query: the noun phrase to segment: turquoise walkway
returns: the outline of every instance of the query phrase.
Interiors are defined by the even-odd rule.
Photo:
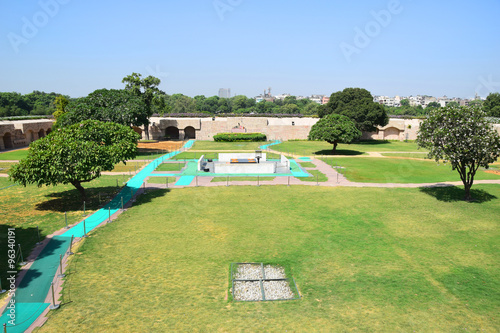
[[[59,255],[64,255],[68,250],[72,236],[81,238],[84,234],[83,221],[61,235],[53,237],[38,256],[33,264],[29,269],[17,289],[14,299],[15,303],[15,319],[14,326],[10,316],[11,309],[6,309],[0,318],[0,324],[3,329],[3,323],[7,323],[7,332],[10,333],[24,332],[41,314],[50,304],[44,302],[47,295],[50,289],[50,286],[59,266]],[[145,179],[156,168],[157,164],[180,153],[180,151],[176,151],[157,158],[145,167],[130,180],[118,195],[114,198],[104,207],[85,219],[85,233],[91,231],[101,223],[107,220],[110,213],[113,214],[121,208],[122,198],[125,205],[142,185]],[[189,140],[184,146],[185,149],[191,148],[195,140]]]

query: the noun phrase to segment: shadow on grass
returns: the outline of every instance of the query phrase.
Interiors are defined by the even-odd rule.
[[[419,190],[424,193],[433,197],[440,201],[446,202],[450,202],[465,201],[464,199],[465,193],[464,189],[454,186],[441,186],[439,187],[421,187]],[[498,198],[494,195],[490,194],[483,190],[471,189],[472,203],[481,203],[488,202]]]
[[[66,212],[83,210],[83,205],[80,194],[75,188],[70,190],[50,193],[45,197],[54,198],[39,203],[34,207],[38,210],[47,211]],[[106,186],[108,187],[86,188],[85,190],[87,198],[85,205],[86,210],[97,210],[112,199],[122,189],[115,186]]]
[[[145,193],[139,195],[133,205],[134,206],[140,205],[152,202],[154,199],[165,196],[165,195],[171,191],[171,189],[155,189],[153,190],[149,190]]]
[[[322,150],[314,152],[313,153],[313,154],[318,155],[329,155],[333,156],[342,155],[347,155],[352,156],[361,155],[364,153],[359,151],[354,150],[342,149],[337,149],[335,154],[334,155],[333,150]]]
[[[379,145],[390,144],[391,142],[392,141],[384,140],[363,140],[361,141],[355,142],[356,144],[363,145],[367,145],[372,146]]]

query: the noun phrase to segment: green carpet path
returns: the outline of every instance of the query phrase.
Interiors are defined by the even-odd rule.
[[[44,302],[50,289],[51,283],[59,266],[59,255],[65,255],[69,247],[72,236],[81,237],[98,226],[121,208],[122,200],[124,205],[130,200],[150,174],[163,160],[168,159],[180,153],[182,151],[175,151],[155,159],[132,178],[117,196],[101,209],[96,212],[61,235],[53,237],[38,256],[15,291],[10,304],[14,305],[6,308],[0,319],[0,325],[7,324],[6,328],[8,333],[24,332],[43,312],[50,304]],[[194,140],[190,140],[183,146],[184,150],[192,147]]]

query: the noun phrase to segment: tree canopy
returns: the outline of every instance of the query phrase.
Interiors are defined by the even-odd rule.
[[[321,114],[318,114],[321,118],[329,114],[338,114],[346,116],[356,123],[357,128],[363,131],[375,131],[377,126],[385,126],[388,122],[388,117],[383,106],[373,101],[373,97],[370,92],[365,89],[359,88],[347,88],[342,91],[335,92],[331,95],[330,99],[325,108],[320,109]]]
[[[418,145],[429,150],[429,157],[434,159],[438,162],[442,160],[449,161],[453,170],[457,170],[464,185],[465,191],[465,200],[471,201],[470,189],[473,184],[475,174],[479,167],[487,168],[489,164],[494,162],[500,156],[500,137],[498,133],[486,119],[486,113],[476,106],[461,107],[447,106],[447,107],[434,110],[421,125],[417,140]]]
[[[40,187],[44,185],[71,184],[80,192],[83,202],[86,200],[85,191],[81,184],[100,177],[102,171],[112,171],[116,163],[135,157],[137,150],[137,142],[140,136],[130,128],[119,124],[94,120],[88,120],[56,130],[47,136],[31,143],[27,157],[12,167],[9,176],[11,180],[24,186],[28,184],[35,184]]]
[[[329,114],[312,126],[308,138],[310,140],[322,140],[334,145],[333,146],[333,153],[335,154],[338,143],[349,143],[361,137],[362,133],[356,126],[354,122],[345,116],[336,114]]]
[[[485,100],[483,105],[484,109],[488,116],[500,118],[500,93],[490,93]]]
[[[127,126],[140,126],[145,124],[148,120],[148,116],[144,102],[138,97],[125,90],[107,89],[100,89],[93,92],[86,97],[80,98],[73,101],[68,104],[65,109],[66,111],[62,116],[58,117],[57,126],[66,126],[90,119],[113,122]]]
[[[133,73],[127,76],[123,78],[122,83],[126,83],[125,89],[130,91],[134,95],[140,97],[144,103],[146,107],[146,114],[147,116],[144,121],[144,127],[146,136],[149,140],[149,117],[151,117],[153,113],[153,105],[155,100],[160,96],[166,94],[158,88],[158,87],[162,80],[150,75],[145,78],[142,78],[142,75],[137,73]]]

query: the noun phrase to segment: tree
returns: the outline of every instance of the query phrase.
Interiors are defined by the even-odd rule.
[[[33,142],[30,146],[28,156],[12,167],[9,178],[20,185],[35,184],[40,187],[44,185],[71,184],[80,192],[82,200],[86,200],[85,190],[81,184],[100,177],[102,171],[111,171],[118,162],[123,162],[136,156],[137,148],[137,142],[140,136],[130,128],[116,123],[87,120],[86,121],[56,130],[49,135]]]
[[[68,99],[62,95],[60,95],[56,97],[54,103],[56,106],[56,110],[53,114],[56,120],[56,124],[60,116],[62,116],[65,112],[66,114],[66,108],[69,103]],[[57,127],[57,125],[54,125],[55,126]]]
[[[373,97],[370,92],[365,89],[359,88],[347,88],[342,91],[337,92],[332,94],[329,101],[326,105],[326,107],[318,109],[318,115],[322,117],[332,113],[346,116],[352,120],[361,131],[375,131],[377,126],[385,126],[388,122],[388,117],[383,106],[373,101]]]
[[[464,185],[465,193],[465,200],[470,201],[471,197],[470,190],[473,184],[475,173],[479,167],[488,168],[489,164],[494,162],[500,156],[500,136],[485,117],[486,113],[476,106],[462,107],[451,106],[434,110],[422,124],[417,139],[418,145],[429,150],[429,156],[437,161],[441,160],[450,161],[453,170],[457,170]]]
[[[500,93],[490,93],[487,97],[483,104],[484,110],[487,114],[488,116],[493,117],[499,117],[500,119]]]
[[[441,106],[441,104],[435,101],[428,103],[426,108],[440,108]]]
[[[400,105],[403,107],[407,107],[410,106],[410,103],[408,99],[403,99],[400,101]]]
[[[141,98],[126,90],[106,89],[100,89],[93,92],[86,97],[77,99],[69,103],[64,114],[58,117],[57,126],[66,126],[78,123],[89,119],[114,122],[126,126],[140,126],[145,124],[148,120],[149,116],[145,105]]]
[[[142,74],[135,73],[134,73],[123,78],[122,83],[126,83],[125,89],[129,90],[135,95],[141,98],[146,106],[146,112],[147,116],[144,121],[144,126],[146,137],[149,140],[149,119],[152,115],[153,110],[152,106],[155,99],[159,96],[165,94],[165,93],[158,88],[158,87],[161,82],[161,80],[155,77],[151,76],[141,79]]]
[[[362,133],[356,126],[356,124],[346,116],[335,114],[330,114],[321,119],[315,124],[311,128],[308,138],[310,140],[322,140],[334,145],[333,146],[333,154],[335,154],[338,143],[349,143],[361,137]]]

